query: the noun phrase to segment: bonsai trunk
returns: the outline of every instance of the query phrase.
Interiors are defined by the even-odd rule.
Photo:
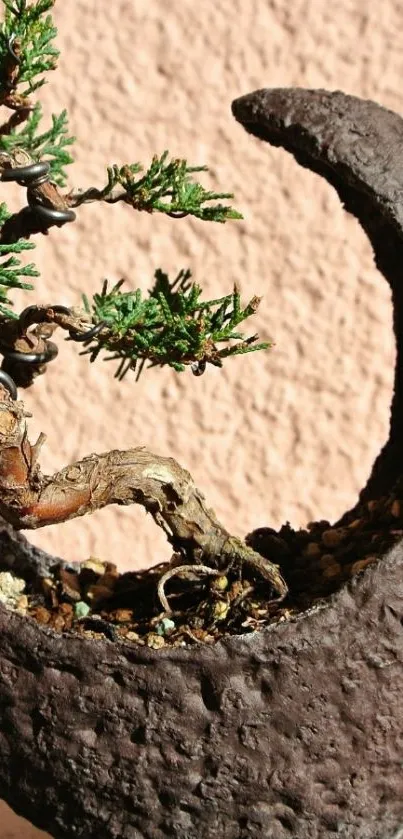
[[[0,385],[0,514],[17,529],[33,529],[84,515],[109,504],[128,505],[134,503],[141,503],[167,535],[175,550],[188,557],[188,562],[170,571],[170,575],[190,568],[193,564],[205,573],[219,574],[236,564],[249,566],[267,580],[280,600],[286,595],[287,588],[277,566],[237,538],[230,535],[219,522],[213,510],[207,507],[204,497],[194,484],[189,473],[180,467],[174,459],[160,457],[141,447],[125,451],[116,450],[100,455],[94,454],[69,466],[52,476],[42,476],[39,466],[39,453],[46,436],[42,434],[33,446],[28,441],[23,404],[14,401],[4,386]],[[170,609],[162,589],[161,599],[165,608]]]

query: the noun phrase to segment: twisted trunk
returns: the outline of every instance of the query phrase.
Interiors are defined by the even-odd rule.
[[[85,515],[110,504],[129,505],[134,503],[141,504],[152,516],[157,525],[163,528],[175,550],[186,555],[187,561],[221,570],[238,563],[247,565],[266,579],[280,598],[286,594],[287,588],[277,566],[233,536],[221,525],[212,509],[207,507],[205,498],[195,485],[189,473],[172,458],[160,457],[141,447],[124,451],[116,450],[101,454],[93,454],[68,466],[51,476],[42,475],[39,466],[39,453],[45,439],[43,434],[33,446],[28,441],[23,403],[12,400],[6,389],[0,386],[0,514],[17,529],[34,529]]]

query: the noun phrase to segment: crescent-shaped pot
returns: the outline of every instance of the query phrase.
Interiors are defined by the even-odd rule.
[[[352,579],[319,606],[258,633],[226,639],[213,646],[156,650],[56,633],[0,606],[0,794],[16,811],[60,839],[266,839],[396,839],[403,836],[403,551],[400,543],[362,574]],[[257,91],[233,102],[234,116],[247,130],[266,141],[289,150],[299,163],[324,176],[336,189],[345,207],[359,219],[373,246],[377,265],[393,289],[397,361],[389,440],[379,456],[361,499],[374,499],[389,491],[403,472],[402,404],[403,119],[377,105],[338,93],[291,89]],[[0,533],[1,561],[19,573],[43,573],[53,560],[3,524]]]

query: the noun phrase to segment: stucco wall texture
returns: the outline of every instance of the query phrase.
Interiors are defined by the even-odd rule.
[[[33,417],[29,422],[31,439],[43,430],[48,435],[41,462],[46,473],[92,452],[143,445],[162,455],[171,455],[190,471],[223,522],[238,536],[262,525],[278,526],[287,520],[300,527],[313,518],[336,519],[354,500],[386,435],[392,387],[394,349],[390,292],[374,267],[371,250],[355,220],[345,214],[331,188],[314,175],[300,169],[289,155],[251,138],[232,120],[230,100],[260,87],[304,86],[337,89],[374,100],[403,113],[403,5],[397,0],[384,0],[383,5],[365,0],[202,0],[58,0],[54,12],[61,52],[59,67],[41,93],[46,116],[68,108],[71,132],[77,137],[75,166],[70,168],[70,185],[85,187],[104,184],[106,164],[143,161],[164,150],[211,168],[202,180],[207,187],[232,191],[245,220],[222,225],[139,214],[124,206],[88,205],[80,210],[76,222],[37,240],[33,257],[41,272],[35,293],[39,301],[78,304],[81,292],[94,293],[106,277],[112,282],[124,277],[129,288],[149,289],[156,266],[172,273],[189,266],[207,294],[216,297],[229,292],[236,280],[245,300],[255,293],[264,295],[259,314],[249,328],[276,342],[274,350],[227,361],[222,371],[211,369],[200,379],[168,370],[147,370],[137,385],[129,375],[121,385],[113,377],[113,363],[90,364],[78,355],[78,346],[61,340],[59,358],[23,397]],[[37,545],[72,561],[92,554],[130,568],[169,559],[169,547],[141,508],[111,509],[29,536]],[[36,839],[44,835],[2,806],[0,836],[4,839]],[[19,207],[22,192],[3,189],[2,198]],[[13,295],[17,306],[33,303],[32,293]]]

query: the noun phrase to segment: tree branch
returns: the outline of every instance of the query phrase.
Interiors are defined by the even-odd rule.
[[[7,391],[0,386],[0,514],[17,529],[35,529],[81,516],[111,504],[125,505],[140,504],[151,514],[157,525],[163,528],[175,550],[183,553],[187,563],[208,565],[219,570],[238,564],[247,566],[270,583],[276,595],[282,599],[288,590],[277,566],[233,536],[221,525],[212,509],[207,507],[205,498],[195,485],[189,473],[172,458],[161,457],[142,447],[91,455],[68,466],[51,476],[42,475],[38,460],[40,449],[45,439],[43,434],[33,446],[28,441],[23,402],[14,402]]]

